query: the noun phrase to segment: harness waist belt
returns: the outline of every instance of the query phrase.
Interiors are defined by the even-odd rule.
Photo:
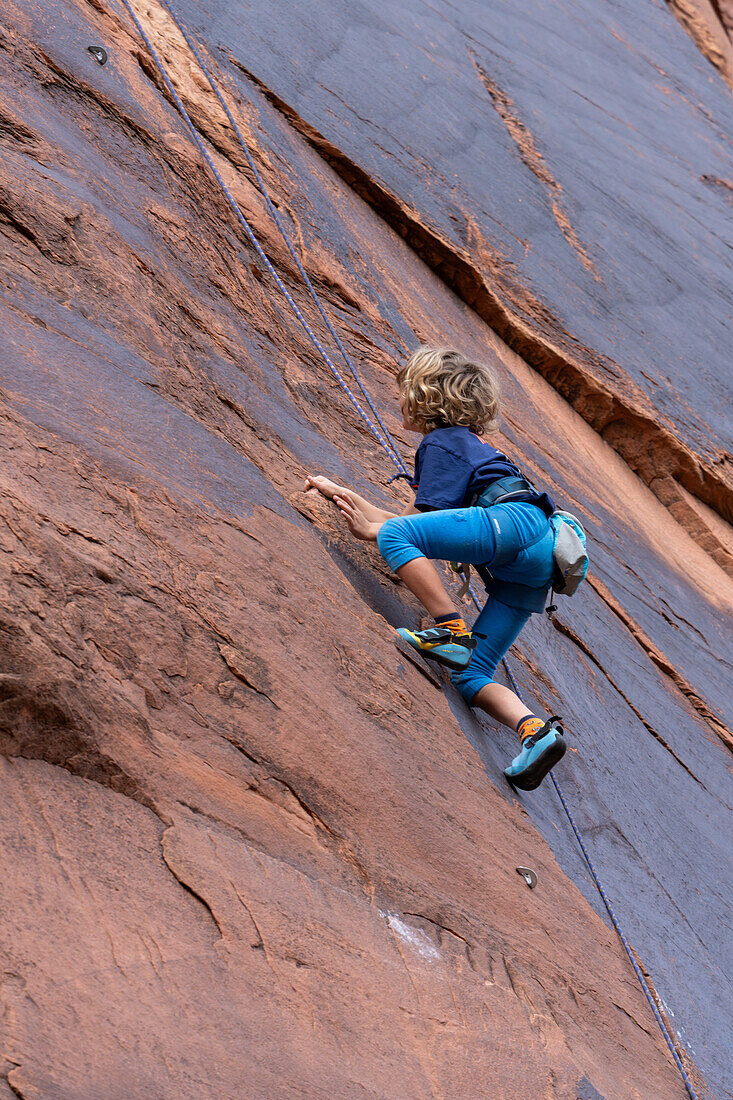
[[[474,502],[474,506],[489,507],[504,500],[509,497],[536,491],[532,485],[525,479],[520,477],[509,476],[497,480],[483,490]]]

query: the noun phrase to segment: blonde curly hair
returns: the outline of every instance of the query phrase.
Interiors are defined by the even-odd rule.
[[[486,434],[498,426],[499,392],[497,380],[492,370],[485,364],[471,360],[455,349],[421,346],[412,353],[397,378],[408,419],[425,433],[441,427],[454,426],[465,426],[478,435]]]

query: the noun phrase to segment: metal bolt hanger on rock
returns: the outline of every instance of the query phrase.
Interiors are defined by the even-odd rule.
[[[523,876],[529,888],[532,889],[538,884],[538,877],[535,871],[530,868],[522,866],[516,867],[516,871]]]

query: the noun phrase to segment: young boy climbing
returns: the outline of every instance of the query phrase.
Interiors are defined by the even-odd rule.
[[[535,789],[566,751],[561,728],[554,717],[546,721],[532,713],[513,691],[493,681],[497,666],[533,613],[542,612],[554,573],[554,535],[548,519],[555,507],[547,494],[534,488],[507,457],[480,437],[496,427],[499,404],[497,383],[490,368],[451,349],[422,347],[412,354],[398,376],[403,426],[424,436],[415,455],[414,500],[401,516],[379,509],[351,490],[320,476],[309,476],[304,483],[335,502],[356,539],[376,541],[381,555],[434,619],[436,625],[420,632],[399,627],[398,634],[424,657],[451,668],[453,682],[466,701],[517,731],[521,740],[521,752],[504,771],[511,784],[525,790]],[[469,632],[429,558],[474,565],[490,596]]]

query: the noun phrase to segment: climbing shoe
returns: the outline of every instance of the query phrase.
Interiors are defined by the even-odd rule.
[[[512,785],[523,790],[533,790],[537,788],[548,773],[559,761],[566,752],[566,744],[562,735],[564,731],[558,717],[552,717],[533,735],[527,738],[523,743],[521,752],[503,772]]]
[[[435,626],[418,632],[402,628],[397,629],[398,635],[423,657],[436,662],[455,671],[462,671],[467,667],[478,641],[469,633],[456,634],[446,627]]]

